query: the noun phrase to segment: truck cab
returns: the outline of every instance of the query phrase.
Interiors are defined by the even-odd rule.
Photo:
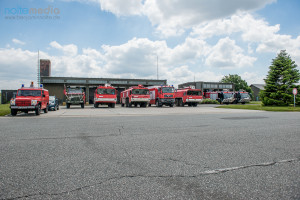
[[[126,90],[121,92],[121,105],[123,108],[126,104],[126,107],[132,107],[133,104],[136,108],[139,104],[141,108],[142,107],[147,107],[150,101],[150,93],[148,88],[146,88],[142,85],[137,85],[139,86],[130,87],[130,88]]]
[[[237,104],[238,103],[243,103],[241,104],[249,103],[251,99],[251,98],[248,92],[242,91],[241,92],[237,92],[235,95],[236,99],[235,103]]]
[[[35,111],[35,115],[40,115],[42,109],[46,114],[48,112],[49,98],[49,94],[48,90],[44,89],[42,85],[39,86],[41,87],[34,87],[33,82],[32,82],[30,87],[25,87],[23,83],[22,87],[18,90],[15,98],[11,99],[10,104],[11,114],[12,116],[16,116],[18,111],[25,112],[23,113],[27,113],[30,111]]]
[[[100,106],[98,105],[108,105],[108,107],[115,108],[116,102],[117,102],[117,98],[116,89],[110,85],[108,84],[107,84],[103,86],[98,86],[94,93],[94,107],[97,108]]]
[[[218,96],[219,96],[219,99],[218,99],[221,104],[231,104],[235,103],[236,99],[236,96],[234,92],[228,91],[223,91],[225,92],[220,92]]]
[[[71,105],[81,105],[81,108],[84,108],[85,102],[85,93],[83,89],[79,87],[74,86],[68,86],[64,91],[64,93],[66,97],[66,108],[69,109]]]
[[[153,104],[157,106],[158,107],[163,107],[161,106],[166,105],[172,107],[173,107],[175,102],[175,90],[173,86],[150,86],[152,87],[148,87],[148,88],[150,92],[150,99],[149,106],[153,105]]]
[[[188,106],[192,106],[196,107],[203,99],[202,93],[200,89],[193,89],[189,87],[187,88],[181,89],[177,89],[175,93],[175,102],[176,106],[182,106],[182,107],[187,104]]]

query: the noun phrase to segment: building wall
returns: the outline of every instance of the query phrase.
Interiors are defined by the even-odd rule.
[[[225,89],[232,91],[234,91],[234,84],[232,83],[228,83],[210,82],[204,82],[198,81],[200,82],[191,82],[180,84],[179,83],[178,88],[182,88],[191,86],[195,86],[196,89],[200,89],[204,92],[211,91],[223,91]]]
[[[259,92],[260,94],[260,89],[252,85],[250,86],[253,92],[253,100],[256,101],[260,101]]]
[[[49,76],[47,77],[51,76],[51,61],[49,60],[40,59],[40,76]]]
[[[11,98],[14,98],[16,96],[17,90],[1,90],[1,104],[5,104],[9,102]]]
[[[104,84],[108,83],[115,87],[117,91],[117,103],[121,102],[120,101],[120,93],[124,90],[132,86],[137,86],[135,85],[141,84],[145,86],[145,87],[155,85],[166,85],[168,80],[160,80],[138,79],[126,79],[94,78],[88,78],[68,77],[41,77],[41,83],[43,84],[44,88],[49,90],[50,95],[53,96],[53,95],[57,96],[60,102],[61,103],[65,101],[64,89],[64,85],[67,86],[75,86],[83,88],[85,92],[86,96],[86,102],[92,104],[93,102],[95,89],[100,85],[104,85]]]

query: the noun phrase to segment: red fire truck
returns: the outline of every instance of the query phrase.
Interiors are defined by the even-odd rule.
[[[125,104],[127,108],[128,107],[132,107],[133,104],[136,108],[138,104],[141,107],[147,107],[147,103],[148,105],[150,101],[150,96],[149,89],[146,88],[142,85],[137,85],[139,86],[130,87],[130,88],[126,90],[121,92],[121,105],[123,108]]]
[[[97,108],[98,108],[99,105],[108,105],[108,107],[115,108],[116,102],[117,100],[116,89],[109,84],[105,84],[104,86],[98,86],[94,93],[94,107]]]
[[[167,105],[171,107],[173,107],[175,102],[175,90],[173,86],[150,86],[152,87],[148,87],[148,88],[150,92],[150,101],[149,105],[150,107],[153,103],[154,104],[158,107],[162,107],[163,105]]]
[[[46,114],[48,111],[49,98],[49,94],[48,90],[44,89],[42,84],[40,87],[34,87],[33,83],[32,81],[30,87],[24,87],[23,83],[21,89],[18,89],[16,97],[10,101],[10,105],[11,113],[12,116],[16,116],[17,112],[20,111],[25,112],[23,113],[28,113],[28,111],[35,111],[36,115],[40,115],[42,109]]]
[[[209,92],[204,92],[204,98],[214,100],[218,100],[218,92],[208,91]]]
[[[193,89],[189,87],[182,89],[177,89],[175,92],[175,102],[176,106],[181,106],[183,107],[186,103],[188,106],[192,106],[196,107],[203,99],[202,93],[200,89]]]

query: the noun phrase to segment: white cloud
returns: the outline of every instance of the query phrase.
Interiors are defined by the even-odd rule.
[[[234,33],[240,33],[243,41],[248,43],[248,52],[253,54],[253,48],[255,44],[257,46],[255,50],[256,52],[261,53],[269,52],[276,53],[281,50],[286,49],[287,51],[298,64],[300,64],[300,36],[294,39],[291,35],[286,35],[278,34],[280,28],[279,24],[273,26],[263,19],[255,19],[251,14],[245,13],[241,13],[231,16],[230,18],[222,19],[204,23],[196,27],[194,27],[191,36],[202,39],[206,39],[211,37],[216,36],[230,35]]]
[[[227,38],[220,39],[216,45],[212,47],[210,52],[205,62],[207,66],[214,67],[225,68],[229,69],[240,68],[246,67],[253,66],[253,64],[256,60],[256,58],[254,57],[247,56],[243,54],[243,49],[236,45],[234,40],[229,39],[231,38],[225,37]]]
[[[23,45],[27,44],[26,43],[15,38],[13,38],[12,41],[14,44]]]
[[[250,11],[264,7],[266,4],[274,2],[276,0],[225,0],[183,0],[163,0],[165,1],[157,0],[100,0],[101,9],[107,11],[111,12],[118,16],[139,15],[143,14],[148,17],[152,25],[156,27],[158,32],[165,36],[173,36],[182,34],[187,29],[207,21],[227,17],[241,11]]]
[[[56,49],[62,50],[64,54],[69,56],[73,56],[77,55],[77,53],[78,49],[76,45],[72,44],[66,45],[61,45],[57,42],[56,41],[52,41],[50,44],[50,46]]]
[[[140,15],[142,14],[143,6],[142,1],[144,0],[99,0],[101,9],[102,10],[111,12],[118,16],[127,15]]]
[[[261,73],[255,72],[243,72],[245,73],[241,74],[241,78],[247,82],[249,86],[252,84],[263,84],[265,83],[264,80],[266,77],[267,76],[263,75],[259,74]]]

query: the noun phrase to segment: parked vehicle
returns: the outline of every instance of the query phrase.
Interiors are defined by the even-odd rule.
[[[66,108],[70,108],[71,105],[81,105],[81,108],[84,108],[85,102],[85,93],[83,89],[79,87],[76,87],[70,86],[66,88],[65,87],[64,93],[66,97]]]
[[[49,98],[49,94],[48,90],[44,89],[42,84],[40,87],[34,87],[34,85],[32,81],[30,87],[24,87],[24,84],[22,84],[22,87],[18,90],[15,98],[11,99],[10,104],[11,114],[12,116],[16,116],[18,111],[23,111],[21,112],[27,113],[30,111],[35,111],[35,115],[40,115],[42,109],[46,114],[48,111]]]
[[[218,92],[208,91],[209,92],[204,92],[204,98],[214,100],[218,100],[219,99],[218,95],[219,97],[219,93]]]
[[[139,86],[130,87],[130,88],[126,90],[121,92],[121,105],[123,108],[126,104],[126,107],[132,107],[133,104],[136,108],[139,104],[141,108],[142,107],[147,107],[150,101],[150,94],[149,89],[146,88],[142,85],[137,85]]]
[[[150,101],[149,106],[153,105],[154,104],[158,107],[163,107],[161,106],[166,105],[172,107],[173,107],[175,102],[175,90],[173,86],[150,86],[152,87],[148,87],[148,88],[150,92]]]
[[[203,99],[202,93],[200,89],[193,89],[189,87],[182,89],[177,89],[175,92],[175,105],[178,106],[182,106],[182,107],[187,104],[188,106],[192,106],[196,107]]]
[[[235,93],[231,91],[223,91],[219,93],[218,96],[219,97],[218,100],[220,103],[221,104],[231,104],[235,103],[236,99],[235,97]]]
[[[58,99],[54,96],[49,96],[49,104],[48,109],[51,110],[55,110],[53,111],[59,110],[59,103]]]
[[[235,103],[237,104],[238,103],[243,103],[241,104],[249,103],[251,99],[251,98],[248,92],[242,91],[235,93],[235,97],[236,99]]]
[[[94,107],[97,108],[98,108],[99,105],[108,105],[108,107],[115,108],[116,103],[117,99],[116,89],[109,84],[105,84],[104,86],[98,86],[94,93]]]

